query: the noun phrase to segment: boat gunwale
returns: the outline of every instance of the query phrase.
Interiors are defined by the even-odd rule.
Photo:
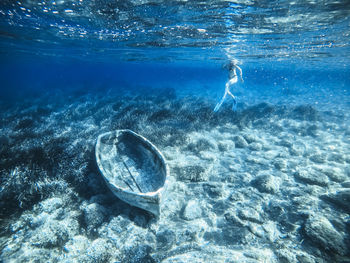
[[[137,196],[150,197],[156,197],[160,195],[162,191],[166,188],[167,182],[168,184],[169,169],[168,165],[164,156],[156,146],[151,142],[143,136],[129,129],[121,129],[117,130],[103,133],[98,136],[95,148],[95,152],[96,160],[99,170],[107,184],[111,185],[119,190],[123,191],[122,192]],[[147,192],[143,193],[141,192],[137,193],[110,182],[106,177],[104,171],[103,167],[101,163],[101,159],[99,157],[99,151],[97,150],[100,146],[101,140],[104,136],[111,135],[115,134],[117,139],[122,133],[129,133],[136,137],[140,139],[150,147],[151,147],[153,151],[157,154],[161,161],[164,165],[165,169],[165,177],[164,184],[157,190],[153,192]]]

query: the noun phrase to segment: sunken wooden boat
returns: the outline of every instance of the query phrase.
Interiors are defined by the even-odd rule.
[[[169,174],[169,169],[161,152],[148,140],[142,136],[130,130],[117,130],[99,135],[97,140],[95,152],[98,166],[101,173],[111,191],[120,199],[134,206],[141,208],[150,212],[157,216],[160,216],[160,209],[162,194],[165,191],[167,179]]]

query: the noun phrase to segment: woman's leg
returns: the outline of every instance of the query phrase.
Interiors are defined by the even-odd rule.
[[[232,109],[234,111],[236,111],[237,107],[237,102],[236,98],[230,91],[229,89],[227,92],[230,96],[231,96],[233,100],[233,104]]]
[[[214,111],[215,112],[217,112],[220,108],[224,101],[227,95],[227,93],[226,91],[222,98],[220,102],[215,106]]]

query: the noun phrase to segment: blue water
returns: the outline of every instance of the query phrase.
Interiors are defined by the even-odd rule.
[[[1,94],[40,90],[50,90],[58,87],[66,89],[73,88],[78,83],[91,90],[99,86],[117,88],[120,83],[133,86],[142,85],[183,87],[220,89],[228,74],[221,68],[224,63],[234,58],[239,60],[243,68],[245,81],[242,90],[277,88],[281,89],[304,88],[309,90],[316,86],[348,89],[349,83],[349,8],[347,1],[326,1],[320,4],[309,1],[264,1],[260,2],[248,1],[231,1],[192,2],[172,1],[168,3],[148,1],[61,1],[40,2],[22,1],[2,1],[0,8],[0,38]]]
[[[51,262],[72,262],[84,260],[89,262],[180,262],[198,260],[207,263],[213,254],[212,262],[247,262],[253,258],[260,262],[298,262],[304,254],[310,257],[308,262],[331,262],[349,262],[349,206],[336,198],[337,191],[349,198],[349,189],[350,79],[350,2],[346,0],[304,1],[268,1],[240,0],[225,1],[101,0],[2,0],[0,6],[0,262]],[[96,169],[93,146],[100,133],[122,128],[132,129],[150,139],[170,159],[173,181],[175,196],[184,202],[180,208],[168,207],[170,212],[159,222],[161,231],[149,230],[152,224],[158,224],[151,216],[122,202],[111,195]],[[283,238],[290,234],[290,241],[255,238],[251,225],[228,226],[235,190],[251,197],[251,206],[260,197],[281,203],[285,215],[274,216],[277,212],[263,206],[263,217],[275,222]],[[207,181],[218,183],[227,193],[233,189],[234,193],[224,203],[210,185],[197,193],[195,180],[186,181],[180,171],[184,161],[201,159],[187,171],[216,171]],[[189,241],[192,229],[201,225],[177,215],[186,212],[187,197],[203,198],[202,208],[212,205],[208,228]],[[275,197],[269,192],[253,192],[248,174],[254,176],[269,166],[273,175],[284,181]],[[231,89],[237,100],[237,110],[232,110],[233,101],[228,97],[218,112],[213,110],[223,95],[230,72],[223,66],[235,58],[243,72],[243,81],[238,81]],[[244,137],[248,146],[236,147],[237,160],[229,160],[230,134]],[[318,232],[310,215],[323,214],[334,229]],[[308,173],[325,171],[327,183],[303,177],[297,173],[302,167]],[[305,202],[310,211],[304,213],[293,198],[304,194],[313,196]],[[67,218],[80,226],[65,235],[59,225]],[[124,239],[132,229],[137,245],[135,249]],[[282,146],[294,153],[282,153],[270,158],[275,148]],[[97,244],[95,252],[85,252],[99,239],[109,240]],[[218,177],[233,171],[236,175],[235,180]],[[278,159],[287,162],[287,171],[279,168]],[[255,246],[265,252],[251,252],[248,245]],[[260,139],[266,142],[264,146],[251,146]],[[118,256],[107,254],[112,249],[119,249]],[[58,226],[56,230],[44,224],[45,219],[52,225]],[[309,200],[326,200],[318,206]],[[186,256],[189,250],[203,253]],[[267,158],[262,161],[258,159],[260,152]],[[282,254],[290,248],[294,255]],[[334,241],[336,245],[331,245],[321,239]],[[80,220],[69,214],[80,213]],[[90,260],[78,258],[89,254]],[[210,169],[204,165],[215,163]],[[327,192],[336,195],[324,197]]]

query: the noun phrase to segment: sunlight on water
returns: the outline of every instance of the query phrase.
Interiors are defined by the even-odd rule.
[[[227,55],[247,60],[262,59],[271,60],[275,59],[290,60],[296,58],[327,59],[327,63],[336,63],[341,67],[341,63],[348,63],[350,24],[350,6],[347,1],[326,1],[321,4],[310,1],[211,1],[204,2],[192,1],[93,1],[76,0],[72,1],[43,1],[39,2],[27,0],[14,2],[7,0],[0,3],[2,49],[4,54],[7,45],[16,45],[17,39],[24,44],[16,49],[30,52],[30,45],[37,45],[42,42],[55,48],[61,46],[74,44],[80,54],[98,52],[100,57],[104,53],[106,57],[120,48],[128,48],[133,50],[133,57],[121,56],[122,61],[138,58],[137,49],[155,47],[165,49],[186,48],[186,55],[174,55],[171,59],[191,59],[192,54],[196,60],[196,49],[204,49],[202,59],[226,59]],[[157,56],[152,54],[150,60]],[[141,56],[140,60],[148,59]]]

